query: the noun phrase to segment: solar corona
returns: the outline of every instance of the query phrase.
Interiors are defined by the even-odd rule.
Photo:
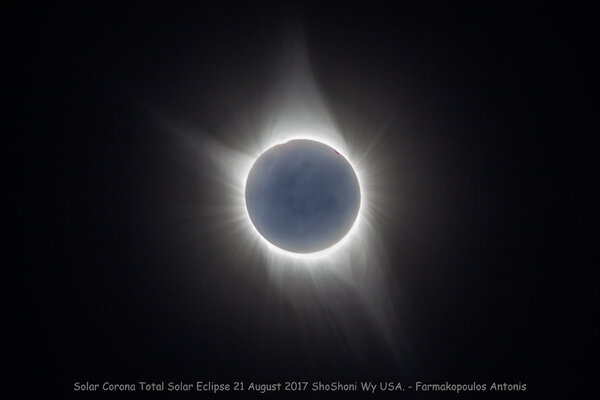
[[[190,215],[190,235],[197,241],[199,254],[207,248],[201,238],[209,238],[221,263],[229,267],[226,273],[239,279],[266,285],[265,296],[287,304],[300,315],[325,321],[334,317],[332,323],[341,326],[344,335],[352,336],[352,331],[346,324],[346,317],[360,309],[371,321],[393,354],[398,351],[393,339],[397,328],[394,311],[389,302],[389,267],[386,248],[380,234],[382,226],[395,220],[398,208],[402,206],[396,190],[400,174],[382,137],[387,125],[386,119],[372,125],[360,112],[344,113],[332,107],[314,78],[303,39],[293,35],[276,68],[279,72],[264,92],[233,113],[213,130],[207,130],[193,121],[166,121],[168,129],[176,135],[181,146],[178,161],[200,177],[202,184],[197,186],[198,201],[177,209],[178,216],[184,211]]]
[[[224,259],[235,260],[243,265],[251,259],[274,275],[278,284],[288,282],[281,276],[290,273],[319,280],[319,285],[325,285],[333,275],[352,286],[361,284],[354,279],[363,273],[378,274],[385,263],[385,253],[378,238],[379,222],[387,213],[381,202],[389,202],[389,190],[382,190],[391,178],[386,163],[387,153],[378,140],[383,126],[367,126],[359,114],[345,115],[340,119],[332,112],[314,78],[302,39],[292,36],[289,40],[294,43],[283,53],[279,79],[274,79],[271,87],[260,99],[260,107],[250,107],[235,114],[220,127],[218,132],[208,132],[194,128],[186,133],[181,125],[171,127],[184,134],[189,149],[200,149],[199,156],[210,161],[210,167],[200,170],[214,185],[211,190],[214,200],[201,206],[211,216],[199,227],[222,243]],[[198,165],[192,160],[191,167]]]

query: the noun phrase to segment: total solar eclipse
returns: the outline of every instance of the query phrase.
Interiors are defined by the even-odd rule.
[[[295,253],[307,254],[327,249],[338,242],[349,232],[357,218],[361,203],[361,192],[357,175],[347,159],[330,146],[313,140],[297,139],[271,147],[257,158],[248,174],[245,189],[245,202],[249,217],[259,234],[272,244],[283,250]]]

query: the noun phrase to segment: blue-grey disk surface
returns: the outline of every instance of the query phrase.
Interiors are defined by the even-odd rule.
[[[251,221],[262,236],[277,247],[294,253],[310,253],[326,249],[341,240],[349,231],[357,218],[361,201],[360,186],[355,172],[349,162],[334,149],[320,142],[301,139],[274,146],[259,156],[250,170],[246,183],[245,194],[246,205]]]

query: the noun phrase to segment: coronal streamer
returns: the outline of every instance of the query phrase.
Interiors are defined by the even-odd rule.
[[[310,314],[309,330],[334,329],[353,350],[360,352],[362,338],[355,337],[355,316],[359,314],[372,323],[394,354],[398,355],[397,324],[397,306],[391,303],[388,293],[393,289],[385,247],[378,233],[381,221],[387,218],[384,205],[399,204],[384,189],[391,187],[396,177],[391,175],[389,165],[385,165],[385,145],[381,143],[381,134],[387,121],[367,132],[358,128],[351,132],[342,132],[327,107],[312,75],[307,54],[300,40],[292,40],[291,44],[285,46],[279,77],[274,80],[270,96],[265,96],[262,107],[243,110],[217,132],[203,132],[196,128],[185,129],[170,123],[171,130],[176,131],[183,140],[210,168],[202,173],[215,184],[212,197],[201,206],[203,218],[202,229],[221,244],[223,258],[245,266],[267,267],[271,286],[277,288],[277,298],[287,302],[304,318]],[[339,241],[323,250],[305,253],[288,251],[274,245],[263,237],[253,224],[247,210],[245,194],[248,174],[258,157],[273,146],[300,139],[320,142],[336,150],[351,164],[360,185],[360,207],[357,217],[346,235]]]

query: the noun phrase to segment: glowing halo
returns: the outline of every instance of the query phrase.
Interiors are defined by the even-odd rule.
[[[234,157],[220,163],[222,167],[227,169],[227,174],[238,183],[231,182],[228,186],[230,193],[235,198],[238,227],[243,226],[247,240],[251,241],[269,260],[269,264],[276,266],[289,265],[314,268],[336,265],[340,266],[340,260],[348,258],[356,259],[361,257],[355,253],[365,253],[365,245],[375,236],[369,218],[372,213],[371,195],[363,163],[355,162],[354,159],[363,160],[367,157],[353,157],[354,153],[339,133],[330,129],[324,129],[319,133],[306,133],[300,129],[295,133],[276,132],[272,131],[260,137],[260,145],[248,146],[243,153],[229,154]],[[359,184],[361,196],[360,206],[357,217],[348,233],[340,241],[325,249],[311,253],[295,253],[279,248],[264,238],[252,223],[245,202],[245,186],[249,172],[256,159],[267,150],[274,146],[298,139],[305,139],[317,141],[335,149],[347,160],[356,174]],[[218,154],[213,151],[209,151],[210,154]]]
[[[282,99],[277,107],[270,109],[258,124],[248,126],[245,119],[231,122],[224,137],[230,137],[229,143],[204,134],[198,142],[198,133],[189,131],[185,134],[187,143],[196,148],[200,145],[200,154],[211,161],[215,175],[210,177],[220,187],[221,201],[203,208],[211,208],[212,225],[211,232],[227,238],[228,252],[235,253],[244,252],[243,258],[261,255],[270,271],[276,273],[285,267],[327,271],[341,276],[349,269],[363,269],[368,265],[372,268],[386,263],[380,260],[385,252],[379,247],[377,230],[375,226],[376,215],[382,214],[381,206],[377,206],[382,193],[375,188],[380,184],[381,156],[376,143],[376,135],[364,142],[351,135],[350,142],[342,135],[324,104],[310,76],[301,73],[295,85],[304,87],[304,95],[300,98],[292,96]],[[250,169],[258,157],[273,146],[297,139],[305,139],[320,142],[338,151],[348,162],[356,174],[359,183],[361,200],[357,218],[348,233],[339,241],[327,249],[312,253],[304,254],[290,252],[273,245],[260,234],[250,220],[245,201],[246,182]],[[362,134],[361,139],[370,137]],[[181,126],[175,130],[181,132]],[[307,87],[315,90],[306,91]],[[247,133],[250,128],[253,134]]]
[[[284,52],[279,79],[274,79],[270,90],[245,106],[227,111],[231,117],[220,121],[211,132],[196,124],[166,121],[169,130],[177,135],[180,147],[176,155],[177,163],[202,182],[185,205],[177,206],[177,216],[189,222],[190,243],[209,243],[211,254],[216,255],[234,279],[253,284],[258,276],[266,284],[265,301],[284,301],[298,313],[300,319],[311,318],[306,329],[333,329],[345,336],[345,341],[359,350],[361,339],[355,336],[349,319],[351,314],[360,313],[376,326],[393,354],[398,354],[396,311],[389,296],[394,287],[385,241],[381,240],[380,230],[394,221],[401,207],[396,188],[401,178],[394,154],[386,141],[388,124],[395,115],[389,115],[376,126],[368,125],[358,112],[338,115],[345,128],[341,129],[335,114],[331,112],[312,74],[304,46],[290,46]],[[246,204],[245,194],[248,175],[258,157],[273,146],[293,140],[303,139],[320,142],[334,149],[345,158],[356,174],[360,191],[360,203],[356,219],[344,237],[328,248],[311,253],[296,253],[279,248],[263,237],[251,221]]]

